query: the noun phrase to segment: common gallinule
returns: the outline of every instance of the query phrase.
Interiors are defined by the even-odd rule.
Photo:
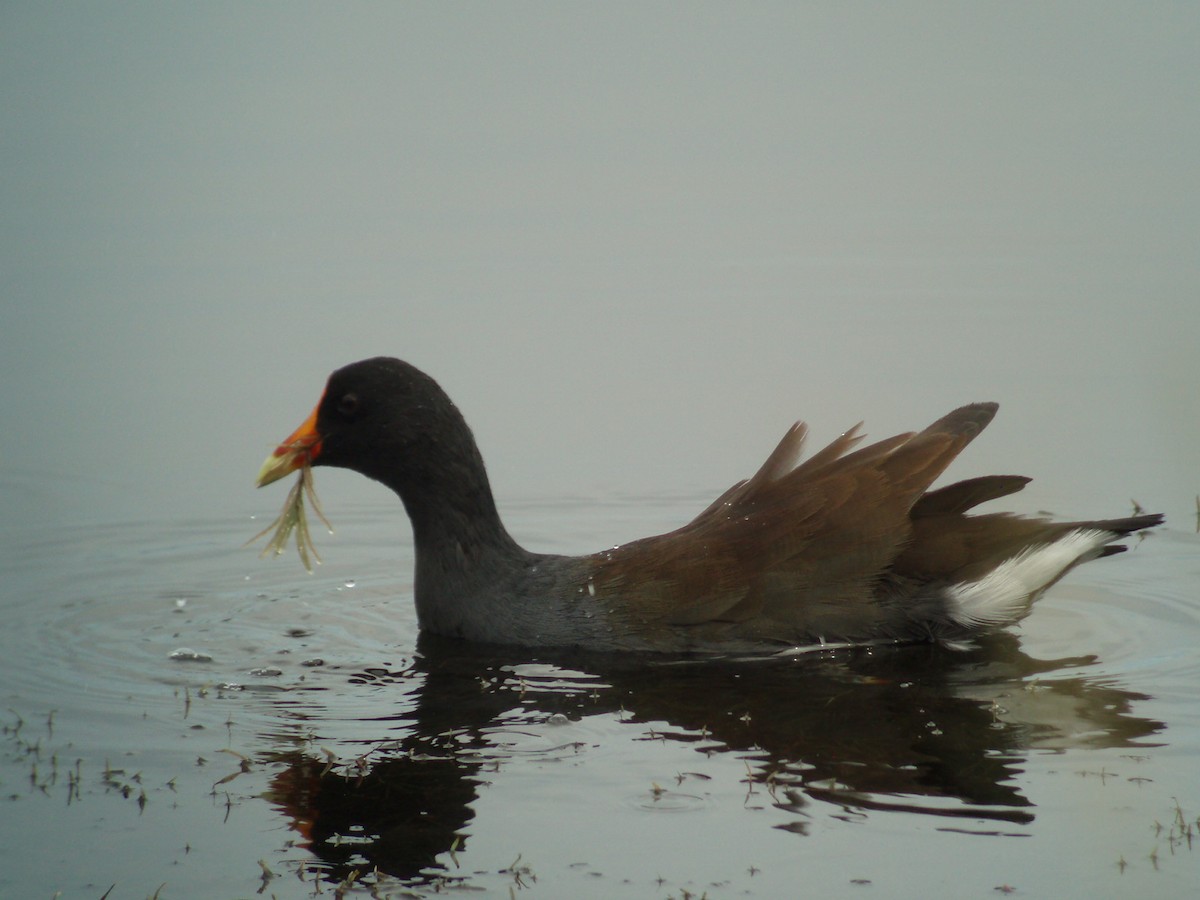
[[[1028,614],[1032,601],[1077,563],[1126,549],[1112,541],[1162,522],[1160,514],[1064,523],[1000,513],[967,515],[975,505],[1019,491],[1030,479],[1012,475],[984,475],[928,492],[929,486],[993,417],[998,406],[982,402],[958,408],[920,432],[902,434],[849,452],[861,439],[856,426],[804,462],[799,462],[806,426],[794,424],[755,475],[734,485],[689,523],[676,530],[579,557],[533,553],[519,546],[501,523],[477,443],[458,409],[433,379],[400,359],[373,358],[334,371],[314,412],[265,462],[257,480],[260,487],[308,465],[341,466],[381,482],[399,495],[411,520],[416,554],[415,597],[420,626],[428,631],[483,642],[540,647],[581,647],[598,650],[761,651],[817,644],[954,639],[1015,622]]]

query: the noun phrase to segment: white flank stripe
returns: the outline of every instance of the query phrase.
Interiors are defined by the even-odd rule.
[[[1041,591],[1058,579],[1068,569],[1077,563],[1093,557],[1116,536],[1112,532],[1090,529],[1081,529],[1069,533],[1052,543],[1031,547],[1003,562],[978,581],[961,583],[950,587],[951,614],[958,623],[968,627],[1000,626],[1016,622],[1028,612],[1031,603]]]

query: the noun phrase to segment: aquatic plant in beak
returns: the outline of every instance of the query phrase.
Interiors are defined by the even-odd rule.
[[[307,420],[266,458],[255,481],[259,488],[272,483],[295,471],[299,473],[297,480],[290,491],[280,514],[273,522],[246,543],[252,543],[274,529],[273,534],[260,556],[282,554],[294,530],[298,554],[306,570],[312,572],[311,558],[321,563],[310,534],[303,501],[307,495],[315,512],[332,534],[333,528],[322,512],[313,486],[312,463],[320,452],[321,440],[316,427],[318,410],[314,410]]]
[[[321,563],[308,525],[304,502],[307,495],[313,510],[332,535],[333,528],[321,510],[319,500],[315,492],[311,465],[301,465],[297,479],[289,492],[279,516],[265,528],[247,541],[247,545],[255,542],[269,532],[275,531],[261,553],[260,558],[272,554],[277,556],[283,553],[291,536],[295,531],[295,544],[302,563],[309,573],[313,572],[312,560]]]

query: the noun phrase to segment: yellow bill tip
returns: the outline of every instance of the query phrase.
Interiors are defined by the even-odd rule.
[[[261,487],[274,482],[303,467],[312,463],[320,453],[321,441],[317,428],[318,409],[314,409],[307,419],[267,457],[259,471],[256,480],[256,486]]]

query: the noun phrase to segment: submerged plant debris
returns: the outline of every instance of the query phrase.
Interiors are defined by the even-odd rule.
[[[273,530],[273,534],[259,556],[264,557],[272,553],[277,556],[284,552],[290,536],[295,532],[295,544],[302,563],[310,574],[313,570],[313,559],[319,565],[321,560],[316,550],[308,525],[304,502],[305,496],[310,500],[313,510],[332,535],[333,528],[321,510],[319,501],[315,492],[311,466],[305,465],[299,469],[298,477],[288,494],[279,516],[265,528],[248,540],[246,544],[251,544]]]

